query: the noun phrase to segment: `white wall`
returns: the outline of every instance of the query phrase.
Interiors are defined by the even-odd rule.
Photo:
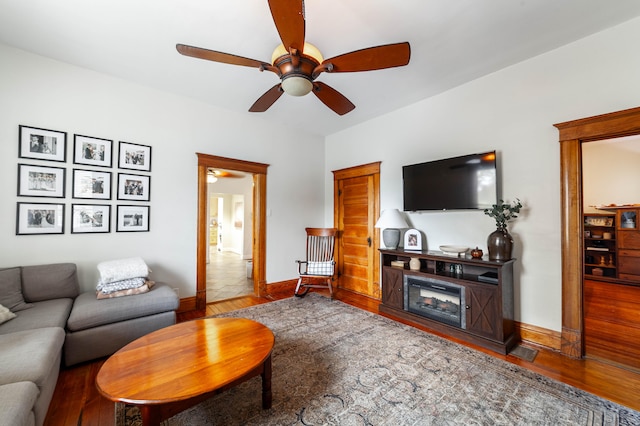
[[[634,136],[607,140],[591,142],[583,144],[582,149],[583,203],[583,210],[587,213],[607,213],[592,207],[613,204],[621,205],[632,204],[640,202],[640,136]]]
[[[97,280],[96,264],[101,261],[141,255],[152,269],[152,278],[179,287],[181,298],[195,295],[196,252],[197,152],[269,164],[267,179],[267,207],[271,213],[267,220],[267,281],[272,282],[295,278],[295,260],[304,255],[305,226],[323,221],[323,164],[306,162],[308,157],[323,158],[323,138],[283,132],[257,115],[246,113],[236,114],[185,98],[154,90],[101,74],[0,45],[0,201],[0,267],[58,262],[74,262],[78,264],[83,290],[93,289]],[[70,234],[69,210],[71,205],[71,171],[74,167],[71,157],[74,133],[119,141],[125,141],[152,146],[150,233],[116,233],[112,221],[112,232],[108,234]],[[67,207],[65,235],[15,236],[16,203],[20,201],[58,202],[58,200],[17,197],[17,162],[67,167],[67,195],[62,201]],[[18,158],[18,125],[26,125],[68,132],[66,164]],[[108,203],[115,207],[118,203],[114,196]],[[299,187],[311,189],[301,194]],[[116,177],[118,168],[109,169]]]
[[[325,222],[332,223],[333,185],[329,171],[381,160],[381,209],[402,207],[402,165],[496,149],[499,154],[504,199],[520,198],[525,206],[524,213],[508,227],[516,242],[515,298],[516,320],[554,330],[561,330],[561,272],[559,152],[558,133],[552,124],[639,106],[640,100],[640,57],[636,41],[640,39],[640,18],[519,64],[329,137],[326,142],[325,205]],[[486,249],[486,238],[495,226],[492,219],[478,212],[431,212],[407,214],[411,224],[425,233],[429,250],[443,244],[455,244]]]

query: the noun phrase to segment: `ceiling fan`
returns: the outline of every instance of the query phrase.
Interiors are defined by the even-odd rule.
[[[241,172],[234,172],[226,170],[214,169],[207,169],[207,180],[210,184],[216,182],[220,178],[241,178],[245,176],[245,174]]]
[[[178,52],[183,55],[223,63],[252,67],[273,72],[282,80],[267,91],[250,107],[249,112],[265,112],[285,92],[294,96],[303,96],[312,92],[328,107],[338,114],[343,115],[353,110],[356,106],[343,95],[325,83],[315,80],[321,73],[354,72],[377,70],[408,65],[410,58],[410,44],[406,42],[384,45],[362,49],[323,60],[322,55],[316,47],[305,41],[305,21],[304,0],[268,0],[274,22],[282,42],[273,53],[271,63],[230,54],[181,44],[176,45]]]

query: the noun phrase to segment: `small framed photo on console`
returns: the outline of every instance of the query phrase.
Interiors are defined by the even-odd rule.
[[[404,249],[412,251],[422,251],[422,236],[419,230],[414,229],[410,229],[405,232],[404,237]]]

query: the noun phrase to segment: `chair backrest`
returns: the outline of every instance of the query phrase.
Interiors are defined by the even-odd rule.
[[[312,262],[330,262],[334,260],[335,237],[337,232],[337,228],[305,228],[307,235],[307,261]]]

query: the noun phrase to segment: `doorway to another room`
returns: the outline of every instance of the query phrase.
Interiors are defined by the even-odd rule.
[[[251,212],[253,177],[244,173],[210,168],[207,177],[208,191],[209,230],[208,234],[209,246],[209,256],[207,260],[206,283],[206,297],[207,303],[248,295],[254,294],[253,282],[252,241]]]
[[[249,276],[253,289],[252,293],[259,296],[266,295],[266,212],[266,179],[268,164],[259,163],[198,153],[196,153],[198,160],[198,195],[196,295],[187,303],[193,303],[195,310],[204,310],[208,302],[207,291],[207,280],[208,270],[213,270],[212,262],[210,241],[212,232],[216,241],[215,254],[225,254],[227,244],[225,235],[242,234],[242,249],[238,250],[234,260],[239,260],[239,267],[234,269],[238,277],[244,276],[243,281]],[[233,189],[209,190],[211,176],[215,170],[243,175],[250,184],[250,189],[237,190]],[[224,208],[222,213],[232,220],[225,225],[226,219],[216,219],[215,231],[212,231],[212,223],[210,215],[210,191],[212,196],[215,190],[220,194],[229,194],[229,209]],[[215,261],[226,267],[230,262],[223,257],[216,257]],[[233,194],[244,195],[243,199],[233,199]],[[222,243],[219,251],[220,235],[222,235]],[[245,239],[246,231],[252,235]],[[240,220],[234,220],[234,216],[240,216]],[[222,276],[224,268],[217,272]],[[234,214],[241,211],[245,214]],[[251,265],[246,261],[252,260]],[[250,272],[248,266],[252,266]]]

